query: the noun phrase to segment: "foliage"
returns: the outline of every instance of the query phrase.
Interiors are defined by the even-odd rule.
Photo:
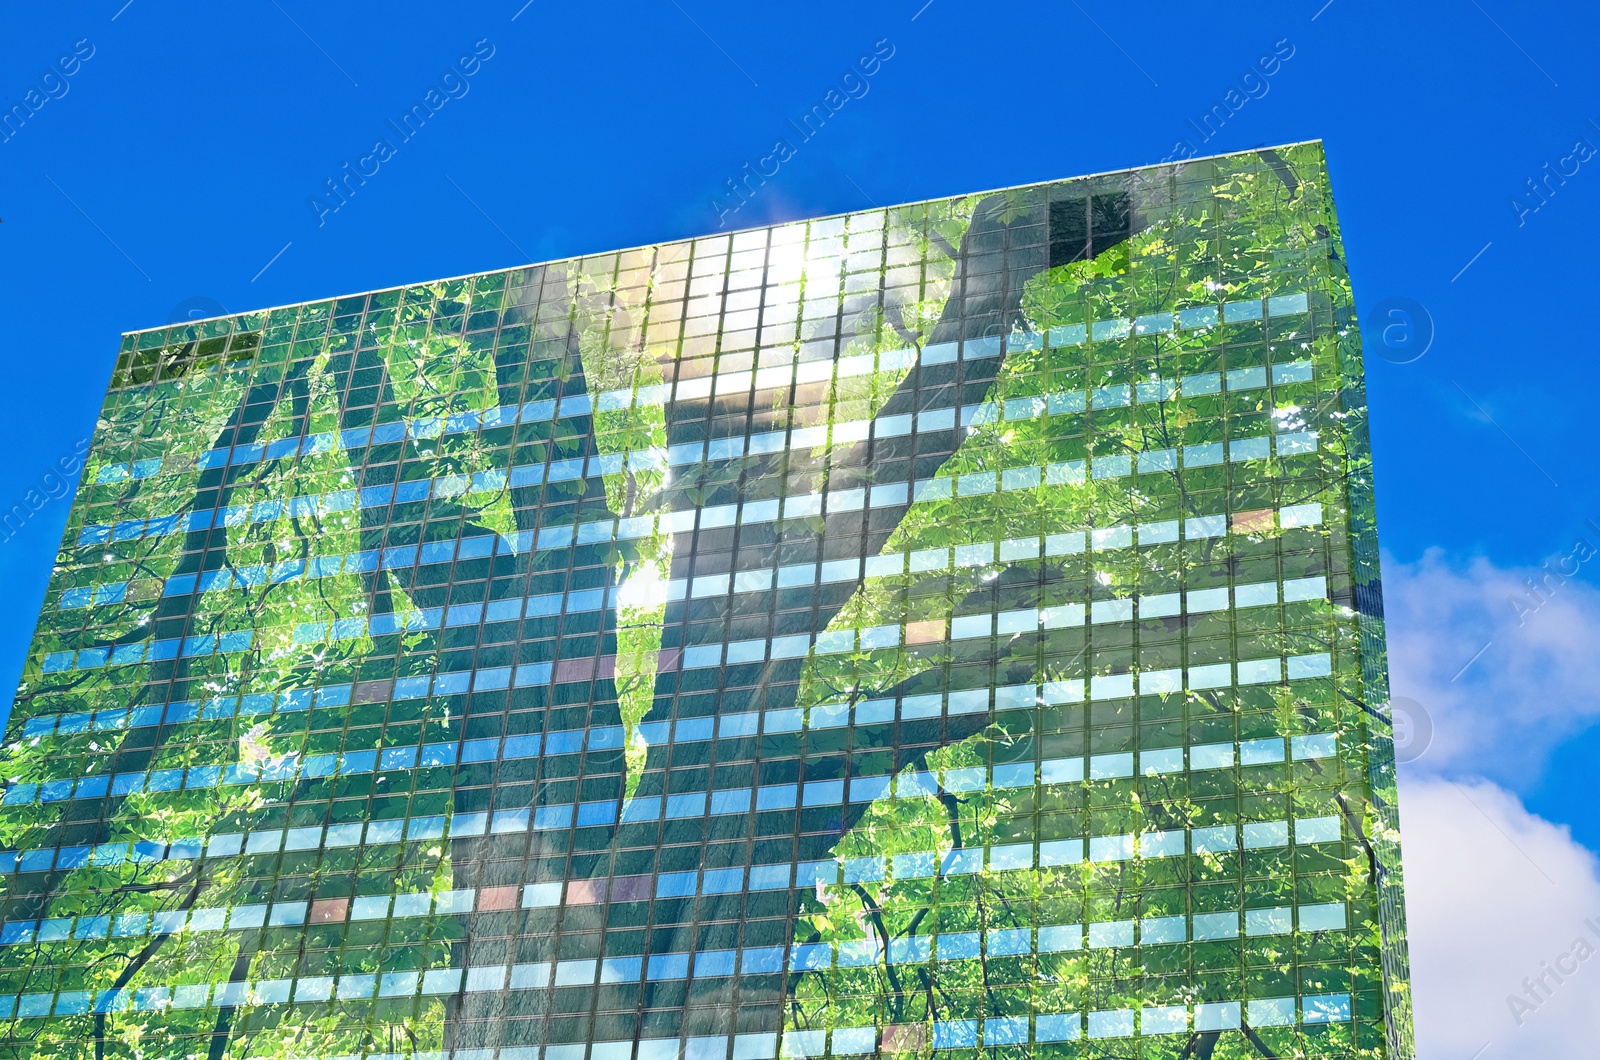
[[[1291,848],[947,875],[903,874],[803,893],[793,940],[834,945],[1333,901],[1349,903],[1352,931],[828,969],[789,977],[786,1027],[859,1027],[1335,992],[1354,996],[1360,1021],[1317,1033],[1282,1027],[1060,1046],[1070,1056],[1388,1056],[1370,1030],[1381,990],[1380,955],[1403,955],[1404,936],[1376,899],[1399,886],[1392,804],[1373,674],[1381,675],[1381,630],[1350,607],[1376,570],[1345,544],[1371,523],[1362,404],[1339,387],[1360,372],[1320,151],[1303,146],[1275,165],[1238,155],[1146,181],[1139,228],[1094,258],[1034,271],[1020,296],[1012,341],[986,398],[1001,414],[978,419],[937,474],[944,479],[1085,461],[1082,479],[913,502],[883,544],[882,556],[988,546],[988,556],[866,578],[827,624],[831,630],[946,623],[954,616],[1326,574],[1333,601],[1142,623],[1126,630],[1077,627],[812,655],[802,673],[798,706],[1328,651],[1336,662],[1332,679],[1003,712],[905,744],[858,733],[857,775],[984,769],[1003,763],[1308,733],[1337,734],[1338,759],[883,799],[861,810],[832,849],[841,860],[1340,813],[1353,840],[1344,855]],[[611,690],[624,735],[619,793],[630,799],[666,783],[665,748],[647,746],[640,725],[672,700],[667,587],[694,559],[663,517],[766,485],[825,482],[841,438],[767,466],[754,457],[668,468],[674,425],[657,393],[691,378],[866,356],[879,370],[801,388],[754,391],[749,423],[771,431],[873,419],[904,390],[912,367],[886,355],[942,341],[980,241],[1041,214],[1047,191],[1036,187],[779,227],[763,247],[748,234],[603,255],[129,337],[68,528],[3,755],[9,784],[229,765],[271,772],[310,757],[502,735],[502,716],[466,715],[462,697],[389,700],[396,678],[542,661],[520,634],[415,622],[382,634],[369,621],[566,589],[566,558],[530,544],[544,528],[594,518],[653,519],[643,537],[593,546],[616,606],[603,621],[559,634],[615,661],[587,704],[552,702],[537,688],[512,701],[608,723]],[[461,967],[467,919],[444,913],[411,918],[89,936],[0,949],[0,994],[147,989]],[[476,887],[499,869],[471,845],[424,838],[318,850],[111,862],[5,876],[6,920],[138,916]],[[0,842],[7,850],[189,839],[464,813],[488,797],[466,765],[0,804]],[[445,1002],[434,996],[283,1005],[260,994],[226,1006],[94,1012],[12,1022],[5,1055],[272,1057],[434,1052],[456,1047]],[[1322,526],[1284,530],[1251,522],[1224,537],[1007,560],[995,543],[1215,514],[1259,512],[1312,501],[1322,504]],[[1017,418],[1009,411],[1030,399],[1309,359],[1312,381]],[[1304,290],[1312,300],[1306,317],[1028,345],[1022,335]],[[1316,453],[1108,479],[1087,472],[1103,458],[1300,430],[1319,432]],[[263,576],[303,563],[486,534],[497,538],[492,558],[457,559],[452,573],[353,565],[318,579]],[[250,650],[46,673],[39,661],[55,652],[247,630]],[[194,700],[196,718],[163,726],[79,725],[24,737],[28,718],[140,708]],[[235,511],[216,526],[77,543],[85,528],[215,510]],[[695,288],[702,253],[766,277],[760,305]],[[451,428],[495,409],[620,392],[586,412]],[[303,709],[234,707],[235,698],[351,684],[352,700]],[[367,487],[428,481],[429,498],[366,509],[311,500]],[[515,485],[509,469],[571,458],[600,463],[601,479]],[[357,448],[271,444],[399,423],[405,437]],[[533,799],[571,780],[547,762],[534,785],[504,762],[498,798]],[[225,590],[163,596],[169,576],[231,573]],[[84,608],[56,608],[63,591],[127,582],[125,594]],[[268,456],[227,462],[205,454],[255,444]],[[159,473],[117,478],[118,465],[160,460]]]

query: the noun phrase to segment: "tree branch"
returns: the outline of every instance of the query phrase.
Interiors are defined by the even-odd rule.
[[[174,932],[166,931],[152,938],[117,976],[110,989],[113,993],[123,988],[155,955]],[[105,1060],[105,1035],[106,1013],[98,1010],[94,1015],[94,1043],[96,1060]],[[192,888],[176,908],[186,911],[190,909],[207,882],[206,878],[196,869]]]

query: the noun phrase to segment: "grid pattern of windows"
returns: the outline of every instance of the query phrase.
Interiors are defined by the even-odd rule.
[[[1312,144],[750,230],[126,335],[7,732],[0,814],[0,1036],[15,1056],[446,1057],[458,1060],[729,1060],[1017,1049],[1036,1056],[1411,1056],[1386,680],[1359,349],[1320,146]]]

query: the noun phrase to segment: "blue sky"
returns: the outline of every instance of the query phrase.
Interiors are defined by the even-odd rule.
[[[1599,367],[1591,323],[1600,201],[1600,88],[1592,59],[1595,12],[1494,0],[1388,5],[1352,0],[1134,7],[1103,2],[811,4],[773,11],[701,0],[653,0],[623,7],[510,0],[451,6],[397,2],[360,12],[290,0],[210,4],[108,1],[13,10],[0,37],[0,100],[45,100],[0,147],[0,334],[9,378],[0,425],[0,509],[17,503],[90,433],[121,331],[160,325],[198,304],[238,311],[702,233],[717,227],[722,184],[758,162],[866,51],[892,52],[861,94],[804,144],[728,223],[739,226],[1155,163],[1186,142],[1206,154],[1320,137],[1325,141],[1357,299],[1364,318],[1407,298],[1431,324],[1432,346],[1411,364],[1368,355],[1381,536],[1387,553],[1396,687],[1432,718],[1435,741],[1405,773],[1415,802],[1402,802],[1413,888],[1425,1057],[1491,1040],[1489,1057],[1562,1047],[1560,1006],[1578,1006],[1580,987],[1553,999],[1540,1027],[1511,1026],[1500,997],[1600,909],[1591,854],[1600,844],[1593,776],[1600,745],[1593,645],[1600,634],[1600,560],[1585,560],[1531,617],[1511,604],[1536,566],[1571,555],[1580,536],[1600,548],[1600,469],[1587,442]],[[1466,867],[1446,862],[1463,821],[1477,822],[1483,848],[1528,869],[1529,901],[1557,910],[1552,925],[1507,928],[1520,942],[1497,958],[1517,971],[1424,988],[1422,973],[1449,965],[1415,906]],[[0,687],[13,688],[68,510],[56,499],[0,547]],[[336,212],[311,200],[385,136],[398,147]],[[458,94],[403,143],[389,124],[439,85]],[[1192,125],[1233,90],[1238,108],[1208,141]],[[1258,56],[1291,53],[1263,84],[1252,75]],[[475,46],[480,59],[464,83],[443,76]],[[1523,883],[1484,883],[1486,909]],[[1552,907],[1537,876],[1564,881]],[[1527,195],[1528,180],[1547,181],[1543,202]]]

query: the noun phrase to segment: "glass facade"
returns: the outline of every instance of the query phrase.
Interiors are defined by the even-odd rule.
[[[728,1060],[881,1053],[1143,1058],[1412,1056],[1393,764],[1359,338],[1320,144],[1314,143],[771,226],[126,335],[6,733],[0,820],[0,1033],[4,1056]]]

